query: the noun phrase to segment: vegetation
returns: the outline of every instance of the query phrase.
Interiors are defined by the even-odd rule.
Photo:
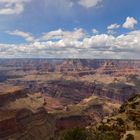
[[[115,131],[109,131],[104,133],[100,132],[94,133],[96,134],[92,137],[94,138],[90,140],[119,140],[120,139],[118,135]]]
[[[98,129],[98,130],[102,132],[109,131],[112,129],[107,125],[103,124],[99,126]]]
[[[137,130],[140,130],[140,122],[138,121],[134,122],[136,123],[136,126]]]
[[[79,128],[75,128],[73,129],[72,129],[68,131],[67,131],[61,136],[60,140],[119,140],[119,136],[117,132],[113,131],[103,131],[105,132],[97,130],[96,131],[88,130]],[[107,127],[105,126],[101,126],[106,129]]]
[[[119,112],[120,113],[124,113],[125,112],[125,108],[126,104],[124,104],[120,107]]]
[[[134,136],[132,134],[128,134],[126,140],[134,140]]]
[[[61,139],[62,140],[119,140],[123,137],[125,133],[126,135],[126,131],[132,131],[132,130],[136,131],[140,130],[139,110],[140,108],[140,95],[134,95],[134,96],[130,98],[128,102],[127,102],[121,106],[118,114],[117,115],[107,119],[107,123],[106,121],[102,121],[102,122],[95,126],[90,127],[90,129],[81,129],[79,128],[73,129],[64,133]],[[125,140],[134,140],[134,136],[132,134],[128,134]]]
[[[117,118],[118,125],[121,125],[119,126],[124,125],[124,123],[123,119],[119,118]]]
[[[80,128],[75,128],[73,129],[72,129],[64,133],[60,140],[87,140],[88,136],[88,132],[84,129]]]

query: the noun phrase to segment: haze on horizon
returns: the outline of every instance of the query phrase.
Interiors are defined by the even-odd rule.
[[[140,10],[139,6],[140,4],[140,0],[112,0],[52,0],[0,0],[0,58],[87,58],[126,59],[140,59],[140,15],[139,17]]]

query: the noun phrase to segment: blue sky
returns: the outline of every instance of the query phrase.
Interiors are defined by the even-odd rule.
[[[140,14],[140,7],[139,9],[140,1],[138,0],[0,0],[0,57],[3,58],[8,57],[12,58],[17,57],[34,57],[38,58],[42,57],[49,58],[115,58],[122,59],[120,58],[133,59],[131,58],[139,59],[140,47]]]

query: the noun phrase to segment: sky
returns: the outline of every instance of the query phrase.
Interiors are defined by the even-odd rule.
[[[140,59],[140,7],[139,9],[140,1],[138,0],[0,0],[0,58],[69,58],[112,59]]]

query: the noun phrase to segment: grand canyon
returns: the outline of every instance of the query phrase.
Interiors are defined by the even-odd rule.
[[[1,59],[0,62],[0,140],[59,140],[64,131],[76,128],[85,128],[94,130],[96,125],[96,127],[107,124],[109,128],[117,129],[117,133],[119,131],[118,138],[110,140],[126,140],[127,134],[133,135],[136,140],[140,139],[140,133],[139,129],[140,121],[139,119],[140,115],[140,99],[139,95],[140,91],[140,60],[122,60],[100,59]],[[116,123],[119,119],[123,122],[122,126]],[[119,130],[122,128],[125,131]],[[94,138],[90,139],[94,140]]]
[[[0,140],[140,140],[140,0],[0,0]]]

